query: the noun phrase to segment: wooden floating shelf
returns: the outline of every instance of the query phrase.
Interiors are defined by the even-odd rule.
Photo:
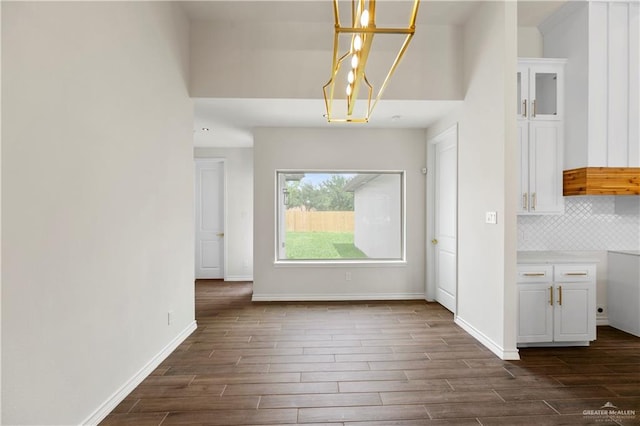
[[[625,168],[619,167],[587,167],[563,171],[563,196],[586,195],[640,195],[640,167],[629,167]]]

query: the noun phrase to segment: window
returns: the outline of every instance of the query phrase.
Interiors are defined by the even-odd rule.
[[[276,259],[280,261],[371,262],[404,260],[404,171],[277,171],[277,238]]]

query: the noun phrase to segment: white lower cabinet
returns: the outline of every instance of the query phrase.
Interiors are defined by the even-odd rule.
[[[517,341],[519,346],[569,345],[586,345],[596,338],[596,268],[595,264],[528,264],[518,266],[518,332]]]

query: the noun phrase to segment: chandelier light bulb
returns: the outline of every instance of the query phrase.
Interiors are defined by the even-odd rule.
[[[376,9],[376,3],[401,3],[399,0],[333,0],[326,3],[333,3],[333,21],[326,29],[333,28],[333,52],[331,73],[328,82],[322,86],[326,110],[327,122],[358,123],[367,123],[372,111],[379,102],[400,61],[404,55],[408,44],[415,35],[417,14],[420,0],[403,0],[402,3],[412,3],[412,7],[406,9],[409,13],[407,26],[389,27],[384,24],[388,21],[397,21],[400,17],[397,12],[404,14],[402,10],[391,10],[386,5],[380,9]],[[370,83],[366,71],[369,65],[380,65]],[[332,111],[335,101],[340,102],[339,112],[335,115]],[[375,36],[376,41],[380,38],[381,47],[375,48],[372,42]],[[394,42],[395,48],[387,49],[386,39]]]
[[[355,51],[360,51],[362,47],[362,39],[360,35],[358,34],[357,34],[354,39],[353,46]]]
[[[369,13],[366,9],[362,12],[360,22],[362,27],[367,27],[369,22]]]

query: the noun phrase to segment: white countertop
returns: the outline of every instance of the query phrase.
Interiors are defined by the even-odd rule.
[[[640,250],[609,250],[610,253],[625,254],[629,255],[640,256]]]
[[[518,251],[517,256],[517,264],[560,263],[598,263],[599,259],[596,257],[591,257],[587,255],[576,255],[576,254],[559,251]]]

